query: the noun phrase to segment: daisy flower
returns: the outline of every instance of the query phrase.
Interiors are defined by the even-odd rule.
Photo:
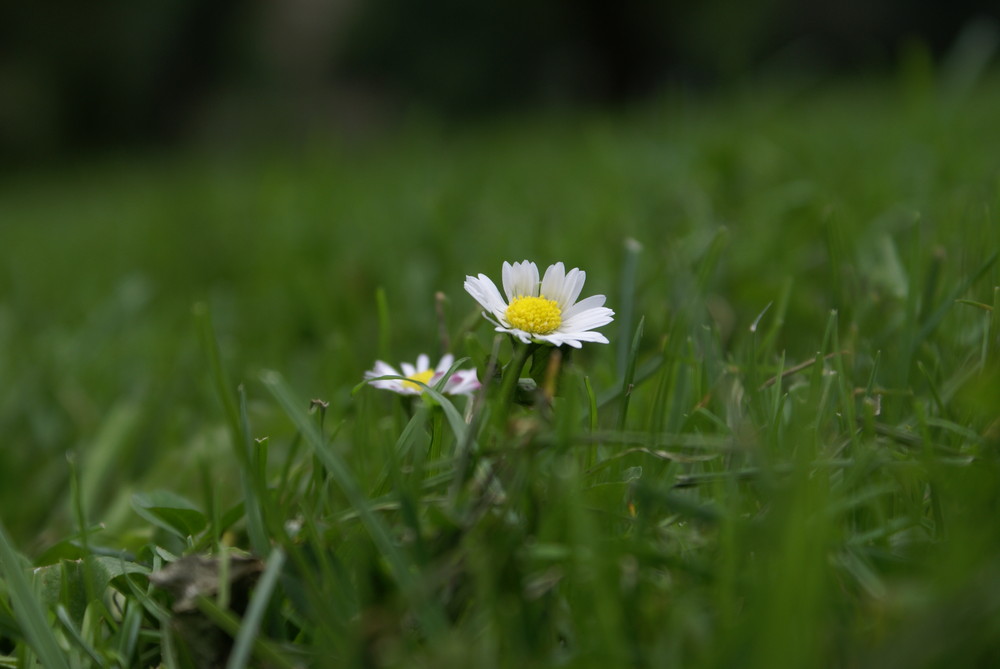
[[[394,367],[380,360],[376,361],[374,368],[365,372],[365,377],[371,385],[377,388],[389,390],[405,395],[419,395],[425,390],[418,382],[433,387],[450,368],[454,363],[454,355],[445,354],[434,369],[430,367],[430,359],[425,353],[417,357],[416,365],[405,362],[401,363],[401,372]],[[456,370],[445,383],[442,393],[452,395],[470,395],[480,387],[474,368],[467,370]],[[407,377],[404,379],[380,379],[384,376],[392,376]]]
[[[502,268],[502,283],[507,300],[503,298],[493,281],[482,273],[477,277],[467,276],[464,286],[467,292],[485,308],[483,315],[496,325],[495,331],[510,333],[524,343],[546,343],[556,346],[564,344],[580,349],[583,342],[609,343],[608,338],[592,329],[611,323],[614,312],[604,306],[605,295],[593,295],[577,302],[587,274],[575,267],[567,273],[562,262],[549,266],[541,280],[536,264],[526,260],[512,265],[505,261]]]

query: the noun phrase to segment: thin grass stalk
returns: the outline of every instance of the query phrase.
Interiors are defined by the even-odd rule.
[[[251,547],[256,556],[264,556],[270,549],[270,543],[266,528],[264,502],[268,497],[265,480],[261,477],[261,467],[255,466],[254,450],[251,437],[247,405],[247,398],[244,385],[238,386],[240,430],[243,441],[243,449],[247,456],[246,466],[241,466],[240,475],[244,496],[246,524]]]
[[[621,287],[619,301],[616,311],[619,332],[631,332],[635,308],[636,283],[638,258],[642,250],[642,245],[635,239],[629,238],[624,241],[624,257],[621,274]],[[626,373],[629,351],[627,338],[619,336],[616,346],[616,377],[621,380]]]
[[[625,429],[629,405],[634,386],[636,365],[645,319],[643,316],[637,326],[632,340],[624,376],[622,377],[621,392],[622,399],[619,410],[618,423],[618,429],[622,431]]]

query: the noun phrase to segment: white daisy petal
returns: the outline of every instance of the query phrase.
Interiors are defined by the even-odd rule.
[[[481,384],[478,380],[476,370],[472,369],[468,370],[457,370],[449,379],[445,388],[446,393],[454,395],[466,395],[471,394],[480,388]]]
[[[543,335],[538,337],[539,340],[549,343],[555,346],[560,346],[565,344],[575,348],[582,348],[575,335],[554,334],[552,335]]]
[[[404,376],[411,377],[417,375],[417,370],[415,366],[410,363],[404,362],[400,365]]]
[[[566,341],[565,335],[559,334],[549,334],[547,335],[535,335],[535,339],[538,341],[545,342],[551,344],[555,346],[559,346]]]
[[[512,276],[513,266],[508,262],[504,260],[502,267],[501,274],[501,278],[503,289],[508,301],[513,300],[513,280]]]
[[[563,303],[561,298],[564,291],[564,284],[566,275],[564,266],[562,261],[548,267],[542,280],[540,294],[548,299],[555,300],[561,307]]]
[[[429,370],[429,357],[425,354],[420,354],[417,359],[416,368],[417,366],[417,372],[423,372]]]
[[[557,300],[564,311],[568,307],[573,305],[580,294],[583,288],[586,277],[586,273],[576,268],[572,268],[566,275],[561,296]]]
[[[380,360],[377,360],[373,370],[366,372],[366,378],[370,378],[382,376],[395,375],[399,375],[398,371],[390,365]]]
[[[606,300],[605,295],[593,295],[582,300],[563,310],[562,314],[562,318],[564,322],[573,318],[575,315],[587,310],[594,308],[602,307]]]
[[[587,310],[577,314],[563,321],[563,327],[569,331],[581,331],[588,330],[605,325],[612,322],[614,313],[612,310],[602,307]]]
[[[524,261],[510,265],[505,264],[508,269],[504,282],[504,287],[509,301],[518,297],[538,295],[539,277],[538,269],[534,262]]]
[[[495,329],[496,332],[508,333],[518,338],[523,343],[530,343],[533,335],[517,328],[498,326]]]
[[[502,311],[506,308],[506,304],[499,291],[491,279],[480,273],[478,277],[466,276],[465,288],[467,292],[488,311],[494,313],[498,311]]]
[[[574,333],[573,337],[578,341],[584,342],[603,343],[609,343],[605,335],[601,333],[593,331],[586,331]]]
[[[370,380],[371,379],[377,379],[384,376],[400,376],[399,372],[393,367],[378,359],[375,364],[373,369],[365,372],[364,378],[369,379],[371,384],[376,388],[395,390],[400,383],[398,380],[392,379]]]
[[[454,364],[454,356],[449,353],[443,356],[438,364],[435,369],[436,373],[441,374],[447,372],[450,367]]]
[[[372,386],[380,389],[391,390],[398,393],[405,394],[411,394],[401,379],[383,379],[378,377],[389,376],[402,376],[398,370],[391,366],[381,361],[377,361],[373,370],[366,371],[364,376]]]
[[[485,312],[482,312],[483,317],[492,324],[499,327],[503,327],[499,321],[499,319],[495,319]]]
[[[561,310],[565,311],[568,307],[572,306],[573,302],[579,294],[583,286],[582,273],[577,267],[564,274],[560,285],[554,286],[556,289],[550,289],[543,286],[542,294],[549,299],[555,300],[559,306]]]

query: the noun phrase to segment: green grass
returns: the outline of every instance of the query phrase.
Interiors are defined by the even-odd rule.
[[[210,657],[229,666],[584,667],[988,666],[1000,660],[1000,290],[1000,159],[1000,79],[986,77],[964,90],[911,67],[905,77],[823,87],[757,85],[712,101],[673,97],[625,113],[540,116],[454,131],[423,121],[384,138],[353,143],[318,137],[307,146],[104,159],[40,174],[7,175],[0,187],[0,436],[0,666],[194,666]],[[586,269],[586,294],[605,293],[618,319],[604,329],[612,344],[587,346],[564,361],[554,402],[508,406],[498,382],[465,423],[466,404],[411,403],[359,383],[378,357],[397,363],[450,349],[484,371],[495,349],[500,367],[513,356],[509,342],[499,344],[461,284],[468,273],[498,277],[501,261],[526,259]],[[172,572],[199,579],[192,598],[162,579]],[[212,556],[200,572],[190,555]]]

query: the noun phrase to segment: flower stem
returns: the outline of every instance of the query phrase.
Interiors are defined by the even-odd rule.
[[[521,342],[514,342],[514,356],[504,368],[501,381],[499,409],[494,418],[495,425],[501,425],[509,416],[518,385],[518,381],[528,358],[536,346],[535,344],[525,344]]]

